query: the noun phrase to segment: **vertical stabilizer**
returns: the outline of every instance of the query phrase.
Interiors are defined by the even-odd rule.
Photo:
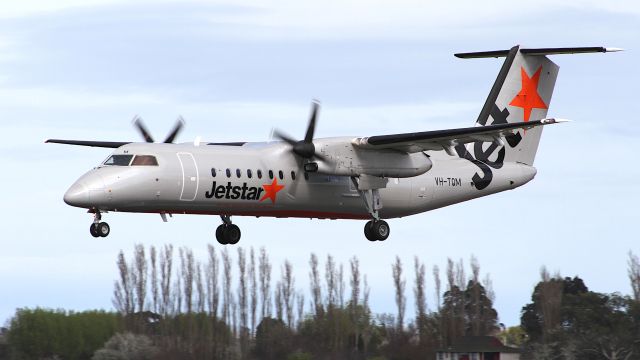
[[[476,122],[478,126],[545,119],[550,104],[559,67],[543,54],[528,55],[516,45],[508,51],[502,51],[501,56],[506,56],[504,63],[481,111]],[[467,151],[477,159],[484,159],[491,162],[516,162],[533,165],[543,127],[537,127],[526,131],[522,130],[512,135],[507,135],[503,150],[495,151],[498,145],[494,142],[476,142],[467,146]]]

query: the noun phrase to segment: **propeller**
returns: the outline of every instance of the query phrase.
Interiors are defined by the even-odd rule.
[[[153,144],[154,140],[150,133],[144,124],[141,117],[135,116],[133,120],[133,124],[136,129],[140,132],[145,141]],[[185,123],[184,119],[180,116],[177,120],[175,125],[163,142],[166,143],[173,143],[175,139],[182,129],[184,127]]]
[[[318,100],[312,100],[312,106],[311,113],[304,140],[297,140],[282,132],[277,129],[273,131],[273,136],[291,145],[292,152],[302,158],[307,159],[315,158],[323,161],[327,160],[325,156],[317,152],[313,140],[313,136],[315,131],[316,121],[320,105]]]

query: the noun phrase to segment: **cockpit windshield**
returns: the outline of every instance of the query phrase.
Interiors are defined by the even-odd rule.
[[[130,164],[131,160],[133,157],[133,155],[111,155],[103,164],[103,165],[108,166],[127,166]]]
[[[133,166],[157,166],[158,164],[156,157],[151,155],[136,155],[134,159],[131,164]]]
[[[103,162],[102,166],[158,166],[158,162],[156,157],[152,155],[135,155],[131,155],[119,154],[117,155],[111,155],[107,160]]]

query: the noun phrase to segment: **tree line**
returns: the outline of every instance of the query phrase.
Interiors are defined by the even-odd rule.
[[[640,358],[640,260],[636,255],[629,253],[628,274],[632,290],[632,296],[624,296],[618,293],[607,294],[591,291],[580,277],[563,277],[557,273],[552,275],[543,267],[541,271],[541,280],[535,287],[531,298],[531,302],[523,307],[521,315],[521,324],[518,332],[525,336],[522,346],[526,359],[538,360],[565,359],[585,359],[628,360]]]
[[[116,259],[118,275],[115,281],[112,300],[116,311],[75,313],[59,310],[19,309],[10,324],[8,334],[8,357],[14,359],[43,358],[84,359],[363,359],[435,359],[436,350],[448,347],[461,336],[497,335],[508,345],[521,347],[524,359],[632,359],[640,353],[640,260],[629,253],[629,274],[633,296],[590,292],[580,277],[562,278],[559,274],[551,275],[543,268],[540,281],[534,288],[532,302],[523,307],[520,326],[502,330],[493,304],[495,295],[488,275],[481,277],[480,264],[474,256],[468,263],[448,259],[446,269],[432,268],[434,303],[427,307],[426,264],[415,256],[408,267],[398,256],[390,267],[396,310],[394,314],[373,314],[369,306],[371,289],[356,256],[343,265],[330,255],[323,259],[311,252],[306,275],[297,278],[290,261],[274,265],[265,249],[219,250],[209,244],[205,259],[196,259],[192,250],[165,245],[160,247],[136,245],[128,259],[121,250]],[[407,293],[414,303],[415,313],[406,315]],[[414,272],[412,282],[407,284],[407,272]]]
[[[337,358],[362,358],[376,354],[388,354],[392,357],[422,353],[434,354],[437,347],[446,346],[462,335],[483,335],[497,330],[497,313],[493,307],[491,280],[488,276],[481,280],[479,262],[472,256],[470,263],[471,275],[467,277],[464,262],[449,259],[445,271],[446,291],[441,295],[441,274],[437,266],[432,269],[438,310],[432,312],[427,309],[425,264],[417,257],[413,258],[414,283],[412,287],[416,312],[408,322],[405,315],[407,296],[405,266],[398,256],[391,267],[397,313],[373,315],[369,306],[370,288],[366,276],[361,273],[358,257],[352,257],[345,266],[329,254],[323,262],[315,253],[309,255],[308,288],[308,304],[300,280],[296,281],[292,264],[287,259],[275,269],[265,249],[255,250],[238,247],[234,258],[227,248],[220,251],[209,244],[205,261],[196,260],[192,250],[165,245],[159,249],[136,245],[129,261],[121,251],[117,260],[119,277],[114,286],[113,304],[116,310],[132,321],[126,325],[134,332],[148,333],[148,316],[155,315],[165,323],[169,319],[184,319],[178,326],[156,326],[151,334],[163,339],[164,353],[190,351],[222,358],[282,358],[292,354]]]

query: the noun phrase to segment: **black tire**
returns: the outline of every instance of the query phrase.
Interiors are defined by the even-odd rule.
[[[220,244],[224,245],[228,244],[227,243],[225,239],[224,232],[225,224],[218,226],[215,233],[216,239]]]
[[[100,235],[98,234],[97,225],[98,224],[92,223],[90,226],[90,234],[95,238],[99,237]]]
[[[373,222],[371,221],[369,221],[365,224],[364,229],[364,233],[367,240],[372,241],[372,242],[377,240],[373,235],[371,230]]]
[[[371,230],[372,234],[377,240],[382,241],[386,240],[390,234],[390,228],[388,224],[384,221],[382,220],[378,220],[380,221],[375,221],[371,227]]]
[[[106,237],[109,235],[110,231],[110,226],[105,222],[101,222],[97,224],[97,232],[100,237]]]
[[[232,224],[224,227],[223,236],[224,237],[226,242],[229,244],[233,245],[238,243],[241,237],[241,233],[240,228],[236,225]]]

